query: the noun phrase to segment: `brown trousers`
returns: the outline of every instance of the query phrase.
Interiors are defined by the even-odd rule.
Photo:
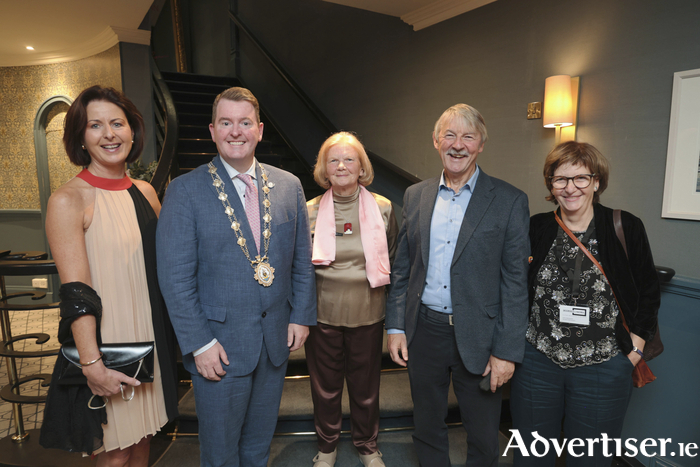
[[[383,329],[383,321],[375,324],[353,328],[334,326],[319,323],[314,327],[310,327],[310,333],[305,345],[314,409],[314,417],[317,434],[319,450],[324,453],[330,453],[334,451],[339,441],[342,421],[342,408],[341,404],[344,378],[347,383],[350,406],[351,432],[353,443],[360,454],[367,455],[377,451],[377,437],[379,426],[379,394]]]

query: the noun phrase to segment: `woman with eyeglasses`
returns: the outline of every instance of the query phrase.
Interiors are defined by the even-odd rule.
[[[620,212],[626,251],[616,233],[613,210],[599,204],[600,195],[607,188],[609,171],[607,159],[591,144],[570,141],[558,145],[547,156],[544,167],[544,179],[550,194],[546,199],[559,206],[556,211],[534,215],[530,221],[531,261],[528,279],[530,314],[525,355],[512,380],[511,407],[513,423],[529,449],[534,438],[533,431],[543,438],[559,440],[563,424],[564,438],[601,439],[603,432],[610,438],[619,438],[632,388],[632,370],[643,357],[645,343],[653,337],[657,328],[657,313],[660,302],[660,287],[649,244],[642,221],[628,212]],[[590,454],[588,446],[580,449],[581,457],[567,455],[567,466],[611,466],[610,445],[605,450],[599,441]],[[555,466],[556,452],[552,448],[544,457],[526,456],[515,449],[515,466]],[[579,247],[573,237],[588,250],[595,262]],[[629,330],[624,327],[622,314]]]

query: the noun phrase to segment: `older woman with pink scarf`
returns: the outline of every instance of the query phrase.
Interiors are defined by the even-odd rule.
[[[390,267],[396,247],[398,227],[390,200],[365,189],[374,178],[373,170],[363,146],[352,133],[340,132],[329,137],[320,148],[314,172],[315,181],[327,190],[325,194],[307,202],[313,240],[313,258],[316,274],[318,309],[317,326],[311,328],[305,345],[311,385],[319,452],[313,459],[314,467],[334,467],[342,420],[341,400],[344,378],[347,383],[351,414],[352,440],[365,467],[380,467],[385,465],[377,446],[379,423],[379,391],[385,305],[385,286],[390,283]]]

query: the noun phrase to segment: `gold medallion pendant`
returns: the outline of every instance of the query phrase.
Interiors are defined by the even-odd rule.
[[[217,173],[217,169],[212,162],[209,162],[208,169],[212,179],[212,184],[215,188],[217,192],[218,198],[222,203],[224,207],[224,213],[228,216],[231,227],[235,234],[237,243],[255,271],[254,278],[259,284],[265,287],[271,286],[273,282],[275,269],[269,264],[267,255],[269,250],[269,245],[272,232],[270,228],[272,219],[271,212],[270,189],[274,188],[275,184],[269,180],[266,172],[262,165],[258,164],[264,184],[262,188],[264,200],[263,199],[264,215],[261,217],[264,222],[263,229],[263,248],[264,252],[263,256],[257,255],[255,260],[251,259],[246,240],[243,236],[241,229],[241,225],[236,216],[233,208],[228,200],[228,196],[224,191],[224,183]]]
[[[260,285],[267,287],[271,286],[274,279],[274,273],[275,269],[267,262],[259,262],[255,268],[255,272],[254,279],[257,280]]]

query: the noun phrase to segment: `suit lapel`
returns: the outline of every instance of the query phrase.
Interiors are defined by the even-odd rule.
[[[241,225],[241,232],[246,240],[246,244],[253,260],[257,252],[257,250],[245,209],[233,184],[233,180],[229,176],[221,161],[219,155],[213,159],[214,166],[217,168],[217,172],[224,183],[224,190],[233,209],[236,217]],[[209,177],[209,186],[213,191],[215,196],[219,196],[217,190],[211,183],[211,178],[207,171],[207,177]],[[223,204],[219,201],[221,205],[221,215],[225,215]],[[259,168],[256,168],[256,176],[259,176]],[[259,192],[259,201],[261,197],[259,184],[258,188]],[[231,234],[235,237],[235,233],[231,229]]]
[[[263,188],[267,182],[262,178],[261,164],[255,159],[255,170],[257,183],[258,199],[258,207],[260,231],[260,239],[261,249],[263,249],[264,242],[264,238],[262,232],[264,227],[263,212],[264,212],[263,205],[264,197]],[[264,252],[257,252],[262,256]],[[270,191],[270,197],[273,193],[273,190]],[[253,244],[255,243],[254,239],[251,237]],[[269,171],[265,172],[269,175]]]
[[[463,220],[451,264],[454,265],[468,243],[472,236],[474,231],[481,221],[491,203],[495,197],[493,190],[494,186],[490,178],[481,170],[473,193]]]
[[[422,190],[419,209],[419,215],[421,243],[421,249],[423,264],[427,267],[429,259],[430,243],[430,233],[432,216],[436,201],[440,180],[439,176]]]

